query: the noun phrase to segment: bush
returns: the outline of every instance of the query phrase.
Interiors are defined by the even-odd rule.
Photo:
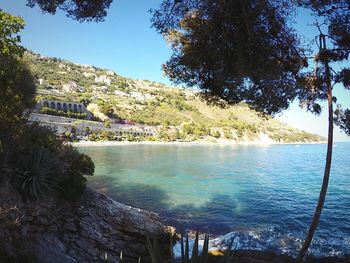
[[[86,182],[85,175],[92,175],[94,171],[94,165],[89,156],[80,153],[74,148],[66,143],[61,139],[57,137],[51,129],[34,124],[26,126],[23,130],[21,135],[15,142],[10,158],[10,167],[14,167],[15,175],[12,181],[25,199],[37,199],[50,192],[58,192],[64,197],[71,200],[78,198],[85,188]]]
[[[60,153],[60,160],[64,168],[62,174],[58,180],[58,184],[61,192],[63,196],[71,200],[75,200],[81,195],[84,190],[86,186],[86,180],[85,175],[92,175],[94,172],[94,164],[89,156],[78,152],[79,151],[71,146],[65,146]]]
[[[41,113],[50,115],[66,117],[80,119],[85,119],[87,118],[87,114],[85,113],[77,113],[69,111],[67,112],[60,110],[53,109],[48,107],[44,107],[41,109]]]
[[[221,136],[221,132],[217,130],[213,131],[210,132],[210,133],[212,136],[216,138],[220,138]]]

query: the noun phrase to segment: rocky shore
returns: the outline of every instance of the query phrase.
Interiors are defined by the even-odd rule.
[[[127,206],[113,200],[107,196],[94,190],[87,188],[79,200],[75,202],[67,202],[53,197],[37,202],[24,202],[12,187],[6,180],[0,180],[0,262],[19,262],[60,263],[83,262],[122,262],[120,258],[121,254],[124,262],[137,262],[141,256],[141,263],[150,262],[146,245],[146,232],[157,236],[163,259],[170,259],[170,237],[176,235],[174,228],[162,224],[159,216],[155,213]],[[278,255],[272,252],[248,250],[237,250],[232,262],[239,263],[292,263],[293,259],[284,255]],[[312,263],[350,263],[350,257],[335,258],[310,258],[305,262]],[[224,251],[211,251],[207,263],[219,263]]]
[[[169,239],[173,229],[162,224],[157,214],[127,206],[111,199],[105,195],[90,189],[86,189],[80,200],[74,203],[65,202],[52,198],[35,203],[23,202],[14,189],[6,182],[2,182],[0,194],[1,209],[0,214],[0,262],[12,262],[20,257],[26,257],[28,262],[56,263],[85,262],[121,262],[119,258],[121,254],[125,262],[137,262],[140,256],[143,262],[150,262],[146,245],[146,231],[159,237],[159,243],[164,258],[170,258]],[[34,261],[29,261],[32,257]]]

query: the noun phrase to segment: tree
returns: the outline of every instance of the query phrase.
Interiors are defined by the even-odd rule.
[[[184,0],[175,5],[172,0],[165,0],[159,9],[154,11],[153,26],[166,37],[174,51],[172,57],[164,66],[164,71],[170,79],[177,83],[184,83],[190,86],[198,86],[206,93],[234,103],[244,101],[259,110],[269,113],[275,113],[287,108],[299,92],[297,85],[297,75],[306,62],[300,54],[304,54],[300,47],[295,31],[286,24],[293,10],[293,6],[287,1],[230,1],[198,0],[194,1]]]
[[[28,6],[32,7],[37,6],[44,12],[52,14],[56,13],[58,9],[62,10],[62,11],[66,12],[67,16],[72,18],[81,22],[86,21],[92,21],[99,22],[104,20],[104,18],[107,14],[107,10],[110,6],[113,0],[60,0],[56,1],[48,0],[28,0]]]
[[[350,123],[350,112],[348,108],[344,111],[339,107],[334,113],[333,108],[333,103],[337,102],[337,98],[333,97],[332,91],[334,86],[339,83],[343,84],[344,88],[349,89],[350,69],[344,68],[337,72],[329,65],[333,62],[340,62],[348,60],[350,52],[350,4],[340,0],[332,0],[320,1],[311,0],[300,3],[305,7],[310,7],[318,18],[323,20],[322,24],[316,23],[320,33],[317,42],[319,49],[314,58],[316,65],[314,73],[307,73],[305,78],[307,90],[307,104],[312,109],[316,109],[316,113],[320,112],[321,107],[316,101],[322,99],[327,99],[328,105],[328,140],[326,161],[323,180],[318,202],[315,210],[314,215],[302,247],[297,257],[296,262],[301,263],[310,245],[320,219],[327,192],[332,159],[333,135],[333,122],[339,125],[340,128],[350,135],[349,131]],[[327,26],[328,35],[323,33],[321,27],[323,25]],[[331,47],[327,47],[327,38],[331,39]],[[318,67],[318,63],[321,63],[321,68]]]
[[[198,0],[164,0],[160,7],[154,11],[153,25],[169,41],[174,53],[164,67],[164,71],[173,81],[199,87],[206,93],[216,95],[225,100],[232,102],[244,101],[258,110],[273,114],[287,108],[292,100],[297,98],[312,112],[318,114],[322,111],[319,101],[327,99],[329,119],[327,155],[322,186],[317,206],[304,243],[296,261],[301,262],[309,247],[318,224],[324,204],[329,180],[332,156],[333,134],[333,104],[336,100],[331,91],[336,83],[342,83],[345,88],[349,89],[350,71],[347,67],[337,72],[329,66],[333,62],[340,62],[348,59],[350,48],[350,22],[349,2],[338,0],[271,1],[237,0],[230,1]],[[312,70],[307,61],[306,50],[301,47],[295,32],[289,25],[294,11],[301,6],[311,9],[323,23],[315,23],[320,32],[317,39],[319,48],[314,57],[316,69]],[[335,122],[349,134],[350,110],[342,110],[341,108],[336,110]],[[327,35],[322,32],[322,25],[328,26]],[[331,47],[327,46],[327,36],[332,40]]]
[[[15,137],[18,134],[18,130],[25,121],[23,113],[27,109],[32,108],[35,104],[34,98],[35,92],[35,83],[34,78],[31,73],[22,57],[24,50],[24,48],[19,45],[20,39],[19,32],[24,26],[24,21],[19,17],[17,17],[0,10],[0,141],[4,148],[11,145],[11,138]]]

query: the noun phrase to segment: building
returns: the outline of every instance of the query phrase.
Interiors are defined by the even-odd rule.
[[[47,107],[58,111],[78,113],[86,113],[87,115],[87,119],[91,119],[92,115],[87,109],[85,105],[83,103],[75,102],[71,102],[61,101],[55,100],[45,99],[41,101],[37,105],[36,109],[39,113],[43,107]]]

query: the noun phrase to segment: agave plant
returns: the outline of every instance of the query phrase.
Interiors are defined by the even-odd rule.
[[[209,244],[209,235],[205,233],[204,239],[203,246],[201,255],[199,252],[199,233],[197,229],[194,244],[192,250],[191,258],[189,257],[190,253],[188,233],[185,237],[181,235],[181,263],[206,263],[208,258]],[[148,251],[152,261],[152,263],[160,263],[165,262],[161,260],[160,251],[157,239],[155,235],[152,240],[149,233],[146,231],[146,239]],[[221,260],[222,263],[229,263],[232,261],[234,254],[236,250],[236,246],[233,247],[234,242],[234,238],[232,238]],[[173,250],[173,243],[172,236],[170,236],[170,249],[171,263],[175,263],[174,255]],[[138,262],[140,263],[140,257]]]
[[[38,147],[32,149],[29,153],[21,155],[18,161],[16,172],[17,177],[21,194],[26,199],[36,200],[41,197],[46,191],[51,190],[58,188],[56,182],[57,168],[58,168],[56,159],[51,155],[49,151],[42,147]]]
[[[234,238],[232,238],[229,244],[229,245],[225,251],[224,255],[222,259],[222,263],[230,263],[232,260],[236,250],[236,245],[235,245],[232,250],[232,247],[234,242]]]
[[[189,244],[188,233],[186,236],[185,247],[184,244],[184,239],[182,235],[181,239],[181,262],[184,263],[207,263],[209,244],[209,235],[205,234],[202,252],[203,253],[199,254],[199,233],[197,229],[195,239],[192,251],[191,260],[189,257],[190,252],[189,249]]]
[[[181,263],[205,263],[207,262],[209,243],[209,237],[206,233],[204,240],[203,248],[201,254],[199,254],[199,234],[197,230],[191,258],[191,260],[189,256],[190,252],[189,247],[189,242],[188,235],[186,235],[185,248],[184,245],[184,236],[181,237]],[[160,251],[157,238],[154,236],[152,241],[149,233],[147,231],[146,235],[146,239],[148,251],[152,261],[152,263],[160,263],[165,262],[161,260]],[[173,243],[172,236],[170,236],[170,251],[171,261],[169,261],[173,263],[175,262],[173,250]]]
[[[157,238],[156,236],[153,236],[153,243],[152,241],[149,233],[147,231],[146,233],[146,240],[148,251],[152,261],[152,263],[161,263],[160,251]],[[170,239],[172,239],[171,237]]]

